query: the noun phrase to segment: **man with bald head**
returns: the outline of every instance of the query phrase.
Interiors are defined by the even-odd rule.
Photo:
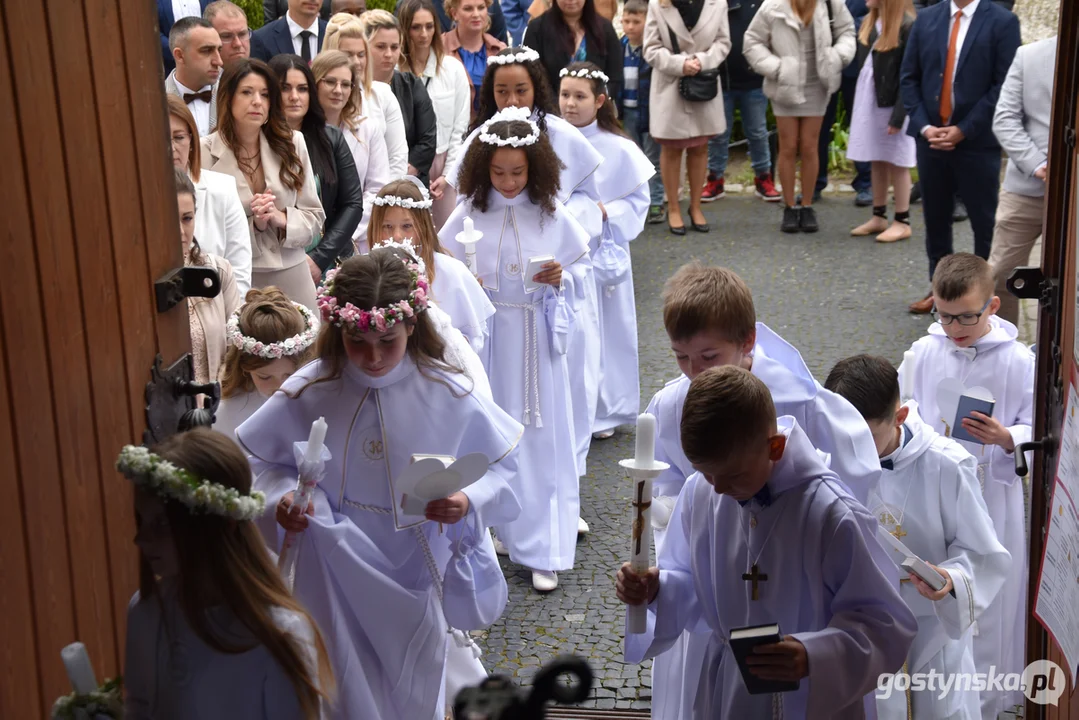
[[[368,10],[366,0],[331,0],[331,16],[340,13],[347,13],[358,17]]]
[[[223,64],[221,54],[222,44],[217,32],[209,22],[200,17],[185,17],[173,25],[169,35],[169,46],[177,67],[170,73],[165,82],[166,92],[179,96],[184,101],[194,117],[201,137],[214,131],[216,124],[217,83]]]
[[[216,0],[207,5],[203,15],[204,19],[210,22],[218,33],[222,44],[221,57],[224,64],[228,64],[237,58],[245,58],[250,56],[250,33],[246,15],[242,9],[229,0]]]

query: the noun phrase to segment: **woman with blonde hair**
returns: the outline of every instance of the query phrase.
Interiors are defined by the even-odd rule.
[[[916,165],[916,142],[906,131],[908,119],[899,94],[901,64],[916,13],[911,0],[866,0],[869,13],[863,22],[858,37],[858,53],[866,58],[858,79],[848,144],[848,160],[872,162],[873,213],[870,220],[850,231],[853,236],[876,235],[876,242],[891,243],[911,237],[909,206],[912,184],[910,169]],[[895,212],[890,226],[887,221],[887,197],[889,186],[894,188]]]
[[[430,173],[430,190],[434,203],[432,211],[436,228],[440,228],[455,206],[456,194],[444,176],[446,171],[455,165],[471,116],[471,87],[468,76],[462,63],[444,52],[441,35],[438,31],[437,13],[431,0],[406,0],[398,8],[403,40],[399,70],[411,73],[423,81],[433,106],[436,120],[436,150]]]
[[[444,11],[454,21],[454,27],[442,35],[441,41],[446,54],[456,58],[464,67],[469,78],[471,111],[470,121],[474,119],[479,110],[480,91],[487,68],[488,58],[494,56],[508,46],[487,32],[492,22],[488,13],[493,0],[444,0]]]
[[[363,191],[363,215],[353,235],[353,243],[358,253],[365,251],[367,244],[366,237],[373,199],[391,177],[384,136],[379,132],[375,121],[361,112],[362,94],[346,54],[338,50],[324,50],[315,57],[311,66],[317,88],[318,100],[326,116],[326,123],[341,130],[351,151]]]
[[[763,91],[771,101],[777,124],[779,145],[778,172],[782,187],[784,210],[781,231],[789,233],[819,231],[819,225],[812,203],[819,166],[818,143],[823,118],[831,96],[840,87],[842,70],[851,62],[855,53],[854,21],[843,0],[764,0],[744,36],[743,54],[753,70],[763,77]],[[795,207],[796,162],[801,156],[802,206]]]
[[[322,51],[337,50],[345,53],[354,76],[353,82],[358,92],[356,99],[356,112],[368,118],[377,132],[383,136],[386,150],[390,177],[398,177],[407,173],[409,150],[401,108],[389,84],[374,81],[368,45],[363,25],[357,16],[342,12],[334,15],[328,23]]]

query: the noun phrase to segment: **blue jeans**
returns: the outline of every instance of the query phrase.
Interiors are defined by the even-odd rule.
[[[650,198],[650,204],[654,206],[662,206],[664,199],[664,191],[659,169],[660,148],[647,131],[642,133],[639,128],[639,108],[624,108],[622,120],[624,128],[633,140],[642,150],[648,159],[656,169],[655,175],[649,180]]]
[[[734,112],[736,107],[740,108],[743,131],[748,141],[750,160],[756,175],[771,173],[771,159],[768,141],[767,112],[768,101],[761,88],[751,90],[723,90],[726,118],[726,129],[724,133],[714,136],[709,142],[709,156],[708,165],[709,173],[721,179],[726,171],[729,155],[729,141],[734,121]]]

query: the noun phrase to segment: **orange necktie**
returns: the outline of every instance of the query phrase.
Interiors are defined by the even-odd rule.
[[[952,89],[954,70],[960,26],[962,17],[962,11],[955,13],[955,18],[950,37],[946,60],[946,64],[941,92],[940,111],[942,126],[946,126],[949,122],[953,111],[952,94]]]

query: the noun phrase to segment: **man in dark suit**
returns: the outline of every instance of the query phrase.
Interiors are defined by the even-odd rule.
[[[974,253],[988,260],[992,239],[1001,165],[1001,149],[992,131],[993,116],[999,92],[1021,41],[1017,17],[989,0],[949,0],[920,12],[912,28],[901,72],[901,97],[909,116],[908,131],[917,141],[917,162],[923,193],[923,208],[930,279],[940,259],[953,252],[952,213],[957,192],[966,206],[974,235]],[[932,311],[932,295],[910,304],[910,312],[922,314]]]
[[[175,22],[185,17],[201,17],[211,0],[157,0],[157,11],[162,57],[166,76],[175,68],[175,61],[169,46],[169,33]]]
[[[288,0],[263,0],[264,24],[268,24],[284,16],[288,9]],[[331,14],[331,0],[323,0],[321,9],[319,14],[321,19],[325,21],[329,21]]]
[[[327,23],[319,17],[321,6],[321,0],[288,0],[288,9],[285,15],[254,32],[251,38],[251,57],[267,62],[278,54],[295,54],[309,62],[316,56],[321,49],[325,34]]]

